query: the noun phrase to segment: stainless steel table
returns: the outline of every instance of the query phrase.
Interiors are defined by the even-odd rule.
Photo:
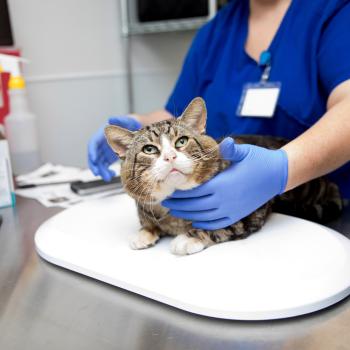
[[[0,232],[0,349],[4,350],[51,349],[49,350],[88,349],[98,350],[113,349],[130,350],[134,349],[167,350],[184,349],[188,350],[225,349],[264,349],[271,350],[278,349],[293,350],[312,349],[343,350],[350,349],[350,298],[326,310],[306,316],[280,321],[248,322],[228,321],[206,318],[194,315],[169,307],[54,266],[40,259],[35,252],[33,241],[35,231],[42,222],[61,210],[45,208],[33,200],[18,198],[17,208],[13,209],[1,209],[0,213],[5,217]],[[348,207],[342,217],[330,226],[350,237],[350,208]]]

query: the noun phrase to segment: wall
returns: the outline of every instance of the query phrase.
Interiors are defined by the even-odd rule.
[[[119,5],[118,0],[9,0],[10,15],[16,44],[22,50],[23,56],[29,58],[31,63],[26,66],[24,71],[27,81],[29,100],[32,109],[38,116],[40,150],[43,161],[69,165],[86,166],[86,145],[91,134],[111,115],[128,113],[126,79],[125,43],[120,34]],[[132,38],[134,94],[135,110],[141,114],[163,106],[177,77],[183,58],[193,37],[193,32],[182,32],[141,36]]]

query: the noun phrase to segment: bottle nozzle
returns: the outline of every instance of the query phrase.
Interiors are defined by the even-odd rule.
[[[0,54],[0,61],[2,65],[1,67],[3,71],[7,71],[11,73],[10,76],[9,83],[8,87],[11,89],[21,89],[25,88],[25,83],[24,79],[21,74],[20,69],[20,62],[27,62],[29,61],[25,59],[20,57],[10,55]]]
[[[8,85],[9,89],[21,89],[25,88],[25,82],[22,76],[12,76],[11,74]]]

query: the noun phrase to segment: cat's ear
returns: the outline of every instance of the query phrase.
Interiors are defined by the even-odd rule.
[[[206,126],[207,112],[205,102],[201,97],[197,97],[192,100],[183,113],[179,119],[184,123],[197,131],[201,134],[205,132]]]
[[[113,150],[121,159],[125,159],[125,154],[128,146],[132,141],[134,136],[134,132],[132,132],[124,128],[122,128],[118,126],[110,125],[105,128],[105,135],[108,143]]]

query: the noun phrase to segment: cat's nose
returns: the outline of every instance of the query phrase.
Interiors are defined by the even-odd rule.
[[[163,157],[165,161],[169,161],[169,162],[174,160],[178,157],[177,156],[175,152],[169,152],[165,153]]]

